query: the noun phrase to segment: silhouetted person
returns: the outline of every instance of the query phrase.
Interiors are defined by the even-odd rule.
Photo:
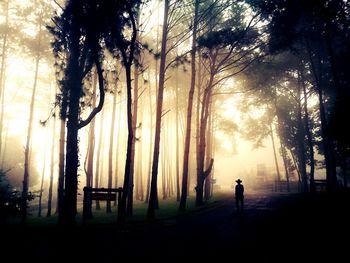
[[[235,187],[235,192],[236,208],[239,212],[242,211],[243,211],[244,201],[244,186],[240,183],[242,183],[242,180],[238,179],[239,180],[236,180],[237,185]]]

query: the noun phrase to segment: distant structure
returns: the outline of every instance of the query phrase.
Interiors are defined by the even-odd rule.
[[[262,163],[258,163],[256,167],[256,174],[254,178],[253,190],[254,189],[260,191],[271,191],[272,184],[271,177],[271,173],[270,173],[266,164]]]
[[[265,183],[267,180],[267,169],[265,164],[264,163],[260,163],[258,164],[257,165],[256,182],[258,184]]]

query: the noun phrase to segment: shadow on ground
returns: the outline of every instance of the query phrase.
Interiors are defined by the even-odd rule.
[[[15,262],[25,259],[29,262],[117,262],[126,258],[130,260],[145,259],[155,262],[170,262],[193,259],[197,262],[219,262],[244,260],[250,262],[302,262],[308,261],[312,262],[330,260],[330,262],[340,262],[348,248],[346,240],[349,236],[349,207],[350,196],[348,192],[334,194],[265,194],[257,193],[246,196],[245,212],[241,215],[235,211],[233,200],[228,196],[211,207],[192,213],[181,215],[163,220],[153,222],[133,223],[119,229],[116,225],[99,225],[80,227],[73,229],[61,229],[57,227],[21,227],[13,225],[1,225],[1,257]]]

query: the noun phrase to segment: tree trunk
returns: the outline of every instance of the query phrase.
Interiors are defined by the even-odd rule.
[[[43,166],[41,179],[40,188],[39,198],[38,207],[38,217],[41,217],[42,209],[42,204],[43,188],[45,179],[46,161],[46,152],[47,136],[47,132],[46,130],[44,146],[43,157]]]
[[[322,91],[318,91],[319,99],[319,103],[321,119],[321,128],[323,141],[325,156],[326,167],[327,181],[327,188],[330,190],[337,188],[337,183],[335,167],[334,153],[332,148],[331,145],[332,144],[328,135],[328,130],[327,125],[326,114],[323,99]]]
[[[127,124],[128,130],[127,149],[124,178],[123,191],[121,202],[118,206],[118,222],[121,226],[125,223],[127,199],[129,195],[129,191],[131,174],[132,170],[131,169],[131,165],[132,143],[134,135],[133,133],[132,118],[132,93],[131,95],[132,90],[131,67],[131,63],[125,63],[126,82],[127,86]]]
[[[25,149],[24,168],[23,184],[22,193],[22,201],[21,210],[22,214],[21,223],[25,223],[27,215],[27,201],[28,195],[29,181],[30,173],[29,175],[30,166],[29,162],[30,148],[32,134],[32,130],[34,114],[34,109],[35,99],[37,84],[39,68],[40,56],[40,50],[36,55],[35,68],[34,81],[31,99],[30,108],[29,121],[27,133],[26,145]],[[38,47],[42,46],[41,45],[41,20],[40,18],[39,27],[39,33]]]
[[[195,88],[196,72],[196,60],[195,62],[196,54],[197,28],[198,24],[198,20],[199,0],[195,0],[195,5],[193,23],[192,39],[191,54],[191,80],[189,94],[187,109],[186,131],[184,149],[183,173],[182,178],[182,182],[181,197],[180,201],[179,210],[186,210],[186,203],[188,192],[187,193],[188,185],[188,176],[189,158],[191,133],[192,117],[193,100]]]
[[[56,130],[56,116],[54,116],[53,130],[52,135],[52,142],[51,140],[52,146],[51,154],[50,169],[50,180],[49,185],[48,200],[48,204],[47,217],[50,217],[51,215],[52,203],[53,182],[54,174],[54,166],[55,148]]]
[[[303,88],[304,104],[303,103],[304,109],[304,115],[305,113],[304,120],[305,124],[304,125],[307,138],[307,142],[309,147],[310,155],[309,154],[310,162],[310,190],[311,192],[315,192],[315,184],[314,180],[315,162],[314,155],[313,142],[312,135],[310,129],[309,122],[308,103],[307,96],[306,87],[302,70],[300,70],[302,87]]]
[[[214,111],[213,113],[211,125],[211,143],[210,147],[211,149],[211,153],[212,159],[215,159],[215,141],[214,136],[215,118]],[[214,196],[213,195],[214,182],[215,170],[214,168],[210,175],[211,179],[210,190],[210,197]],[[208,165],[210,165],[209,162]]]
[[[6,30],[3,36],[2,49],[1,59],[0,80],[0,94],[1,102],[0,123],[0,157],[6,153],[2,150],[2,139],[3,125],[4,109],[5,99],[4,101],[5,91],[5,83],[6,83],[5,79],[6,73],[5,75],[6,67],[7,52],[8,47],[7,43],[8,37],[9,14],[9,8],[10,0],[8,0],[5,4],[5,24]]]
[[[92,187],[93,183],[93,172],[94,160],[95,140],[95,119],[93,119],[90,124],[89,131],[88,154],[87,164],[86,185],[88,187]],[[92,86],[93,90],[91,107],[93,110],[96,106],[97,86],[97,73],[95,69],[93,76],[92,82]]]
[[[169,196],[169,175],[168,164],[169,166],[168,158],[167,158],[170,146],[168,147],[166,147],[167,143],[167,137],[168,139],[167,133],[168,135],[169,124],[168,126],[169,121],[167,117],[164,121],[163,129],[164,131],[162,135],[163,138],[161,139],[162,145],[162,149],[163,147],[161,158],[162,156],[162,166],[163,174],[162,172],[163,178],[164,187],[163,191],[164,195],[163,194],[163,199],[166,199],[171,196]]]
[[[278,162],[277,157],[277,153],[275,148],[275,144],[272,125],[270,122],[270,131],[271,141],[273,149],[274,158],[276,171],[276,180],[278,184],[280,181],[281,176],[280,175]],[[275,190],[276,191],[277,191],[276,187]],[[277,186],[276,184],[275,186]]]
[[[149,153],[149,163],[147,179],[147,186],[146,194],[145,203],[149,203],[151,184],[152,163],[152,151],[153,131],[153,113],[152,100],[151,83],[149,86],[149,97],[150,117],[150,137],[149,142],[150,140]],[[158,61],[156,58],[155,63],[155,70],[154,79],[156,87],[155,92],[157,98],[158,92],[158,79],[157,81],[158,73]],[[158,51],[159,46],[158,44],[159,42],[159,28],[157,25],[156,46],[156,51],[158,54],[159,50]],[[159,10],[158,8],[157,20],[157,24],[159,24]],[[148,70],[148,78],[150,81],[150,70]]]
[[[203,201],[204,181],[206,177],[208,171],[210,167],[208,167],[205,172],[204,169],[205,152],[206,144],[206,134],[208,119],[210,113],[209,111],[211,102],[214,77],[213,69],[212,71],[211,69],[209,81],[204,91],[202,104],[201,111],[200,123],[199,136],[199,147],[197,163],[197,175],[196,196],[196,206],[200,206],[203,205]]]
[[[151,176],[152,158],[152,146],[151,148],[153,137],[153,113],[152,100],[151,83],[149,86],[149,98],[150,124],[150,128],[149,147],[149,157],[148,166],[147,179],[146,192],[145,203],[148,203],[149,201],[150,190]],[[150,72],[148,69],[148,78],[150,81]]]
[[[289,174],[287,158],[287,153],[285,147],[280,139],[280,144],[282,157],[284,165],[285,170],[285,174],[287,185],[287,191],[290,192],[290,187]]]
[[[78,175],[77,173],[79,164],[78,147],[78,133],[79,129],[84,127],[89,124],[96,115],[98,113],[102,110],[105,96],[104,86],[103,71],[99,57],[97,53],[94,54],[93,61],[96,67],[98,77],[100,98],[98,106],[92,110],[88,117],[84,120],[80,120],[80,98],[82,94],[83,79],[86,73],[82,71],[81,65],[85,65],[87,61],[79,61],[81,57],[79,44],[80,40],[80,37],[79,27],[74,19],[71,26],[73,30],[70,36],[69,46],[70,52],[67,54],[68,58],[63,87],[67,94],[67,99],[68,105],[67,110],[67,133],[65,179],[65,190],[62,214],[59,215],[59,223],[61,223],[67,227],[76,225],[77,201]]]
[[[160,158],[161,158],[161,164],[162,186],[162,198],[164,201],[167,197],[166,184],[166,165],[165,163],[166,151],[165,147],[166,143],[166,138],[165,134],[166,130],[162,133],[162,137],[161,141],[164,142],[161,144],[162,148],[161,152],[162,154]],[[165,128],[167,128],[166,126]],[[165,124],[164,125],[165,127]]]
[[[143,137],[143,133],[142,135],[143,129],[143,123],[141,123],[139,126],[139,133],[140,141],[138,145],[138,170],[139,186],[139,193],[138,191],[140,201],[144,201],[144,193],[143,174],[143,161],[142,157],[143,149],[143,142],[144,144]],[[142,110],[144,106],[143,100],[140,97],[139,107],[141,110],[141,114],[140,118],[142,122],[144,120],[144,111]]]
[[[202,70],[201,63],[201,57],[199,53],[198,58],[198,82],[197,92],[196,111],[196,153],[196,157],[195,162],[196,160],[196,165],[198,166],[199,160],[199,153],[200,125],[200,106],[201,100],[200,102],[201,86],[202,82],[201,81],[201,68]],[[191,179],[189,176],[188,180],[189,180],[187,189],[189,193],[190,178]],[[196,171],[198,168],[198,167],[196,167]]]
[[[128,191],[127,206],[127,215],[132,215],[133,213],[133,198],[134,180],[135,174],[134,176],[135,164],[135,159],[136,137],[137,121],[138,109],[138,88],[139,90],[138,85],[139,84],[138,79],[139,72],[138,71],[138,66],[134,66],[134,77],[133,102],[132,107],[133,105],[132,114],[132,123],[133,135],[131,148],[130,165],[130,174]]]
[[[298,101],[297,106],[297,137],[299,161],[301,176],[302,177],[303,189],[304,192],[308,192],[308,180],[306,170],[306,162],[305,147],[304,142],[305,144],[305,133],[302,120],[301,95],[301,91],[300,82],[299,80],[297,87],[297,97]]]
[[[154,142],[153,160],[152,167],[151,187],[150,192],[150,196],[147,214],[148,218],[154,219],[155,215],[155,210],[158,205],[157,182],[158,173],[159,151],[160,144],[161,122],[162,114],[163,98],[165,78],[165,73],[166,55],[167,45],[168,23],[169,0],[164,0],[164,15],[162,33],[162,39],[161,52],[159,74],[159,83],[157,99],[156,118],[156,122]]]
[[[175,119],[176,139],[176,161],[175,159],[176,165],[176,200],[179,201],[180,201],[180,179],[179,154],[179,142],[180,144],[179,135],[179,101],[178,86],[178,82],[176,82],[175,93]],[[178,79],[178,69],[176,69],[176,79]],[[187,184],[186,187],[187,189]]]
[[[63,206],[64,190],[64,180],[65,160],[65,147],[66,127],[66,123],[65,119],[61,119],[60,122],[60,128],[59,149],[59,169],[57,189],[57,202],[56,213],[60,214],[61,213],[62,213]]]
[[[172,168],[172,161],[171,159],[173,150],[172,145],[170,141],[170,132],[171,134],[170,125],[170,116],[167,118],[169,118],[167,122],[166,139],[163,141],[169,145],[166,150],[167,150],[165,154],[166,154],[165,158],[166,162],[167,174],[167,196],[170,198],[173,194],[173,190],[172,175],[173,177]]]
[[[212,140],[211,136],[212,128],[212,114],[213,116],[212,109],[212,103],[210,107],[210,112],[208,124],[207,134],[206,139],[207,139],[206,156],[206,165],[208,168],[210,164],[210,160],[212,159],[212,151],[211,144],[212,146],[211,140]],[[205,201],[209,200],[210,196],[211,188],[211,183],[212,179],[211,172],[205,179],[204,198]]]
[[[115,84],[113,94],[112,117],[112,120],[110,129],[110,133],[108,161],[108,188],[112,188],[113,182],[113,159],[114,139],[115,121],[116,115],[117,91],[117,87]],[[106,210],[107,214],[112,212],[111,207],[111,201],[107,200]]]
[[[104,112],[106,111],[102,110],[100,121],[100,125],[99,130],[100,130],[99,139],[99,143],[97,148],[96,159],[95,178],[95,188],[98,188],[100,185],[100,181],[102,176],[100,175],[100,163],[103,162],[103,152],[102,148],[103,144],[103,135],[104,131],[103,126]],[[99,200],[96,200],[96,210],[100,210],[100,204]],[[101,165],[102,167],[103,165],[103,164]]]
[[[64,197],[62,215],[59,214],[62,220],[61,222],[66,226],[75,226],[76,222],[75,219],[77,211],[77,191],[78,183],[77,176],[79,160],[78,159],[78,132],[79,110],[79,103],[81,83],[77,78],[76,80],[72,73],[71,79],[69,85],[75,88],[71,88],[69,102],[69,107],[67,125],[66,159]]]
[[[168,197],[170,198],[174,193],[173,176],[172,157],[171,159],[173,150],[171,138],[172,139],[174,138],[168,133],[171,133],[170,127],[169,123],[171,122],[169,120],[168,127],[166,137],[167,137],[166,141],[169,146],[167,150],[168,150],[166,157],[167,163],[167,167],[168,181],[167,186],[168,184]],[[170,119],[170,116],[169,117]]]
[[[315,80],[317,93],[318,93],[319,107],[321,123],[322,142],[323,142],[326,167],[327,188],[332,191],[337,189],[338,185],[336,175],[336,169],[334,153],[331,140],[328,134],[328,125],[326,117],[326,111],[324,105],[323,96],[323,92],[319,77],[317,73],[315,64],[311,53],[311,49],[307,41],[307,50],[309,58],[311,65],[311,70],[313,74]],[[321,64],[320,60],[318,64]]]
[[[143,176],[143,168],[142,149],[143,144],[142,137],[142,129],[143,125],[140,125],[139,130],[139,135],[141,139],[141,140],[138,145],[138,163],[137,167],[138,183],[138,198],[140,201],[144,201],[144,195]],[[143,109],[143,104],[141,99],[140,102],[140,108]],[[142,113],[141,120],[143,120],[143,111],[142,110],[141,115]]]
[[[77,189],[78,185],[77,174],[79,161],[78,158],[78,129],[80,108],[79,102],[82,86],[79,62],[79,44],[78,33],[74,31],[72,38],[71,50],[68,58],[67,67],[69,70],[65,80],[66,89],[69,90],[68,98],[67,127],[66,156],[65,168],[64,193],[62,213],[59,214],[59,224],[62,224],[66,226],[75,226],[76,222],[75,218],[77,211]]]
[[[296,161],[296,159],[292,151],[290,149],[290,153],[292,157],[293,163],[297,172],[298,178],[298,191],[301,192],[301,175],[298,165]]]
[[[121,136],[121,130],[119,129],[117,133],[117,140],[115,162],[115,171],[116,175],[115,180],[115,186],[118,187],[119,183],[119,177],[118,179],[119,171],[119,152]],[[122,104],[122,97],[120,100],[120,105],[118,115],[118,123],[120,126],[121,122]]]
[[[5,157],[7,149],[8,136],[9,124],[8,126],[9,122],[8,120],[7,122],[7,126],[6,124],[7,129],[6,130],[4,143],[3,152],[2,150],[3,154],[2,155],[0,168],[2,168],[2,170],[4,165],[5,159]]]
[[[93,176],[94,162],[95,140],[95,119],[93,119],[90,124],[89,130],[87,159],[86,180],[86,186],[88,187],[92,187],[93,183]],[[93,90],[91,107],[93,110],[96,106],[97,86],[97,73],[95,69],[93,76],[92,77],[92,88]],[[86,210],[86,218],[92,218],[92,207],[87,205]]]

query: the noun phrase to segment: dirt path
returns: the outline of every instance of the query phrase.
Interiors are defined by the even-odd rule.
[[[192,259],[196,262],[219,262],[243,260],[250,263],[258,258],[258,262],[287,262],[311,260],[331,258],[333,262],[337,262],[335,256],[341,257],[341,251],[348,246],[338,236],[349,237],[349,194],[345,198],[341,197],[293,195],[264,193],[254,193],[246,195],[244,213],[241,215],[236,212],[232,196],[228,195],[213,206],[193,213],[151,223],[133,224],[121,229],[114,226],[91,226],[68,231],[64,231],[57,228],[43,229],[39,228],[31,229],[12,228],[2,232],[2,248],[16,257],[25,257],[32,262],[48,262],[52,260],[64,262],[118,262],[125,256],[132,262],[138,259],[147,259],[153,262],[169,262]]]

